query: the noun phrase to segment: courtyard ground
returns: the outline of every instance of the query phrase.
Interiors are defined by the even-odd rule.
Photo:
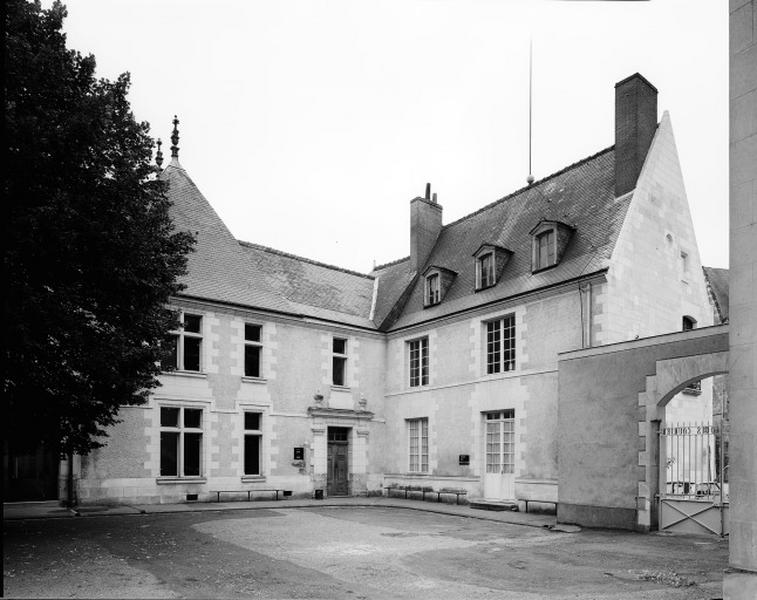
[[[716,538],[670,536],[596,530],[567,533],[548,529],[549,516],[490,513],[420,502],[375,500],[371,503],[345,502],[339,505],[275,503],[230,503],[161,508],[145,514],[138,508],[121,515],[126,509],[84,512],[76,519],[65,511],[46,515],[53,518],[7,518],[4,522],[4,593],[6,597],[105,598],[358,598],[639,599],[709,599],[722,597],[722,573],[727,563],[727,541]]]

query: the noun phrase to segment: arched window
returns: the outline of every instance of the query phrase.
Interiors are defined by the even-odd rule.
[[[683,316],[682,321],[682,330],[687,331],[692,330],[696,328],[697,321],[693,318],[689,316]]]

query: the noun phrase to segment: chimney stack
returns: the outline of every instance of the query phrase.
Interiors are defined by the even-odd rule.
[[[657,124],[657,89],[643,77],[638,72],[615,84],[615,196],[619,197],[634,189],[656,130]]]
[[[411,270],[418,271],[424,266],[432,251],[442,227],[442,208],[436,201],[436,194],[431,195],[431,185],[427,183],[424,197],[417,197],[410,202],[411,213],[410,250]]]

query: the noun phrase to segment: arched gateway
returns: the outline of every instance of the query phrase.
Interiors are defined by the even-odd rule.
[[[559,362],[558,449],[559,482],[558,493],[558,521],[592,526],[611,527],[647,531],[658,526],[657,501],[661,463],[659,437],[665,406],[676,394],[694,382],[706,377],[727,372],[728,342],[728,325],[723,325],[641,339],[561,354]]]

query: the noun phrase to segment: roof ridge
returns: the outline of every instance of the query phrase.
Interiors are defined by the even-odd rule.
[[[237,240],[240,245],[252,248],[256,248],[263,251],[298,260],[314,265],[357,276],[373,280],[375,277],[369,274],[362,273],[311,259],[286,252],[262,245],[242,240]]]
[[[577,161],[531,184],[518,189],[503,197],[491,203],[484,206],[479,209],[443,226],[444,229],[477,215],[499,204],[512,198],[526,190],[534,188],[539,185],[570,170],[598,157],[599,156],[614,149],[614,144],[593,154]]]
[[[373,268],[373,272],[401,263],[410,259],[410,255],[402,258],[382,264],[383,265],[378,265]]]

